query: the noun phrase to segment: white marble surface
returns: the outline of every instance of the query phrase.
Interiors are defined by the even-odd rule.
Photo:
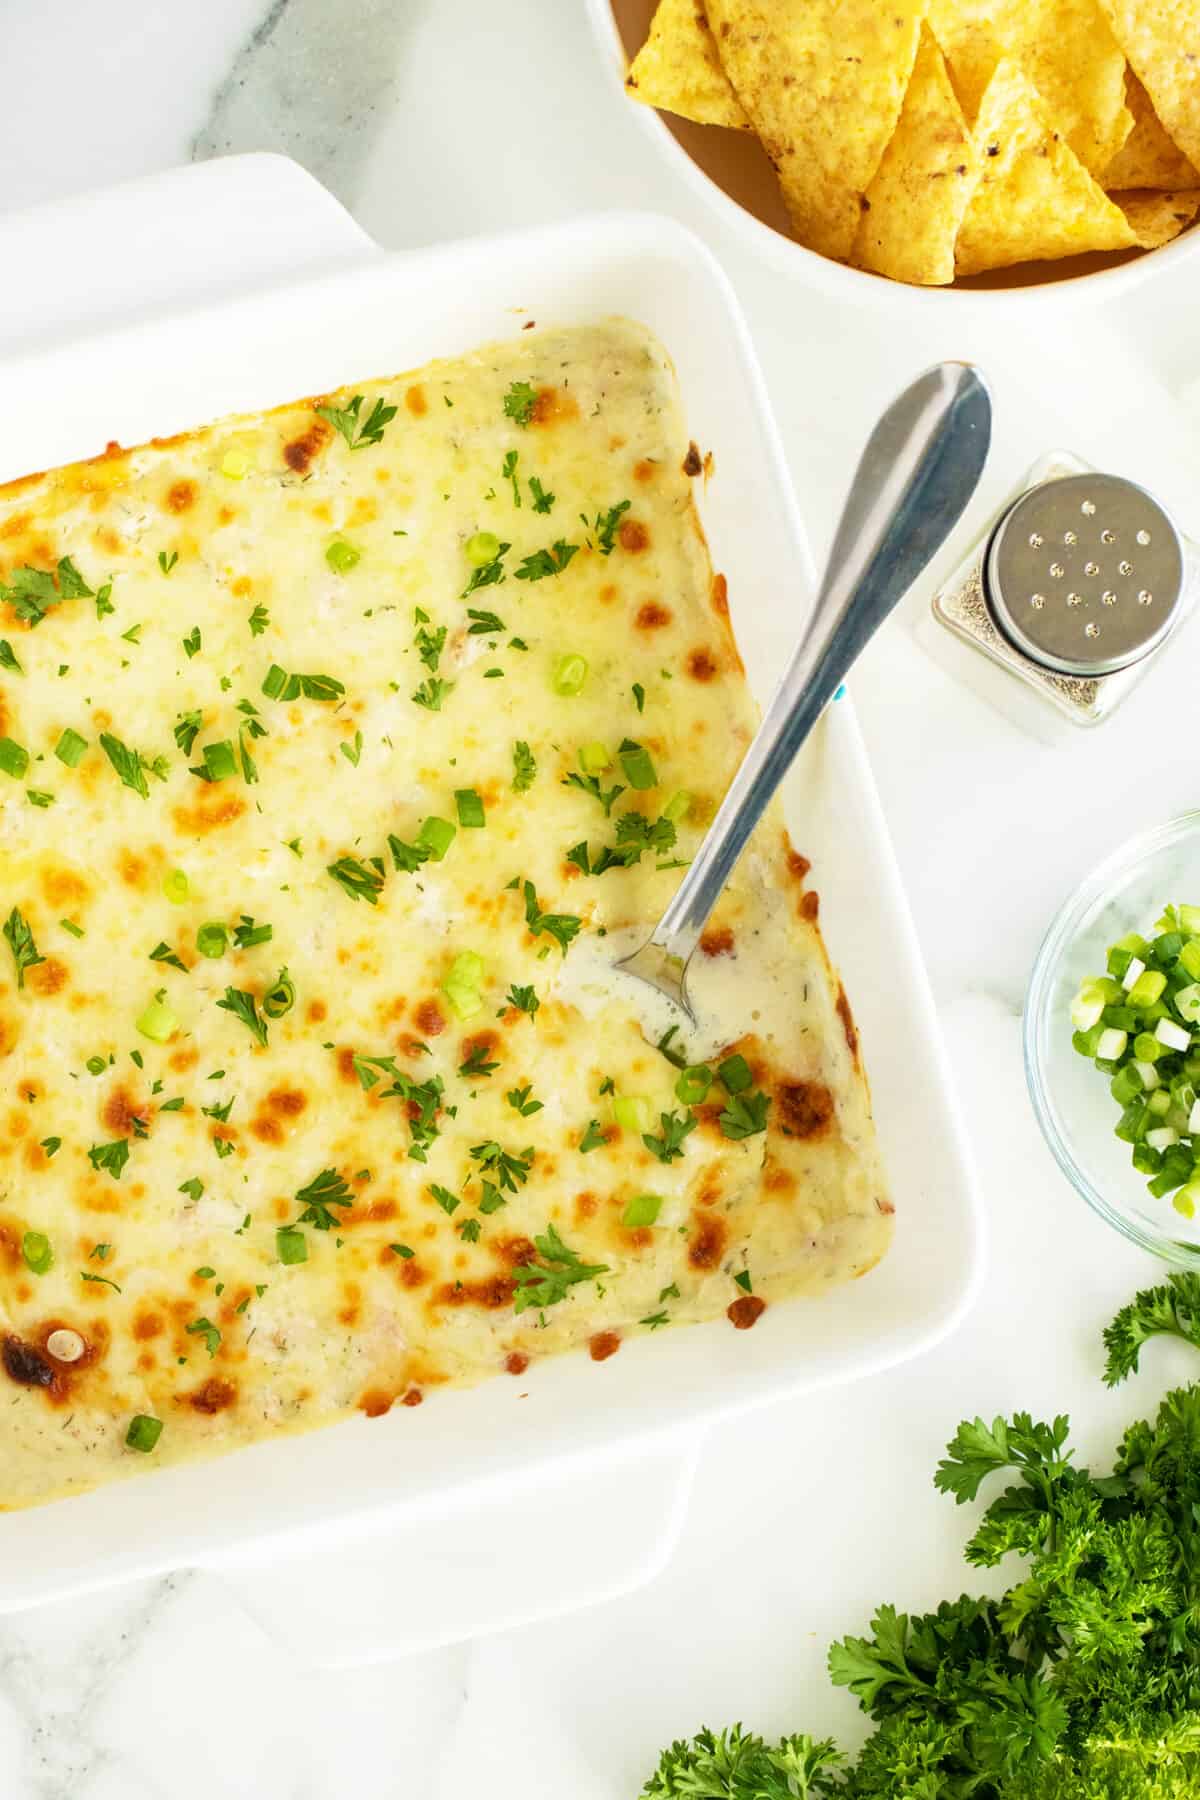
[[[1051,1166],[1026,1103],[1017,1042],[1022,987],[1040,932],[1068,886],[1127,831],[1154,780],[1156,813],[1195,803],[1188,686],[1182,673],[1163,674],[1103,736],[1053,750],[1017,732],[929,662],[911,637],[911,609],[873,645],[853,682],[975,1143],[992,1238],[987,1280],[976,1313],[947,1349],[852,1390],[774,1407],[725,1426],[704,1447],[688,1522],[674,1563],[643,1592],[565,1620],[353,1674],[303,1673],[208,1576],[178,1576],[0,1621],[0,1793],[10,1800],[204,1800],[215,1791],[262,1800],[329,1800],[352,1793],[445,1800],[631,1800],[661,1744],[700,1725],[740,1718],[766,1731],[831,1726],[852,1736],[858,1715],[823,1679],[823,1646],[886,1597],[919,1606],[958,1589],[963,1522],[929,1486],[939,1447],[963,1411],[1070,1409],[1086,1451],[1103,1454],[1134,1402],[1105,1394],[1098,1381],[1097,1329],[1151,1265],[1086,1214]],[[403,246],[619,204],[673,211],[706,235],[733,275],[761,350],[818,550],[827,539],[858,439],[878,402],[912,365],[965,347],[1024,371],[1067,442],[1079,442],[1078,419],[1102,416],[1105,373],[1070,326],[994,325],[987,334],[898,332],[884,316],[824,308],[758,265],[650,154],[597,61],[583,0],[355,0],[208,0],[204,8],[135,0],[118,7],[8,0],[1,10],[7,78],[0,127],[1,207],[17,207],[228,149],[283,149],[319,176],[385,245]],[[1198,376],[1179,285],[1123,306],[1106,327],[1178,389]],[[1169,1369],[1160,1356],[1137,1397],[1149,1407]],[[1129,745],[1153,721],[1156,747],[1147,764]]]

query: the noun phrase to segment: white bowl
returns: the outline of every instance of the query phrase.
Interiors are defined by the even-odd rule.
[[[1092,253],[1055,262],[1029,263],[969,278],[950,287],[915,287],[839,263],[803,246],[791,235],[775,176],[761,147],[751,133],[693,123],[629,98],[623,86],[628,65],[645,40],[658,0],[586,0],[601,55],[627,106],[658,151],[698,196],[736,230],[745,243],[780,269],[844,303],[939,305],[961,312],[966,307],[990,313],[1001,307],[1010,313],[1015,304],[1072,306],[1113,300],[1200,253],[1200,224],[1184,232],[1172,243],[1158,250]]]

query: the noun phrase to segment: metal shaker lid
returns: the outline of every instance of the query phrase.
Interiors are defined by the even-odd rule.
[[[1023,494],[996,526],[985,561],[986,598],[997,624],[1014,645],[1035,662],[1062,673],[1087,678],[1111,673],[1138,661],[1163,640],[1177,620],[1185,589],[1185,556],[1180,536],[1168,514],[1148,492],[1122,477],[1091,473],[1049,480]]]

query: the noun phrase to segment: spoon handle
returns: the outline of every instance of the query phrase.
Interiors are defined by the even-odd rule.
[[[876,426],[862,456],[842,514],[824,579],[800,642],[699,851],[649,942],[678,967],[686,963],[749,837],[793,759],[864,646],[938,550],[970,499],[984,466],[990,440],[991,408],[988,391],[979,373],[969,365],[948,361],[925,372],[893,402]]]

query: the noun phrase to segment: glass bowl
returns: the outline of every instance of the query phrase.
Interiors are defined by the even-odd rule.
[[[1038,1122],[1060,1168],[1092,1209],[1139,1246],[1174,1264],[1200,1269],[1200,1214],[1189,1221],[1173,1209],[1171,1195],[1157,1200],[1129,1161],[1130,1147],[1113,1134],[1120,1110],[1104,1075],[1073,1048],[1069,1005],[1082,979],[1105,974],[1108,947],[1131,930],[1149,934],[1166,903],[1200,901],[1200,811],[1190,811],[1133,838],[1096,869],[1058,912],[1039,950],[1030,980],[1023,1020],[1023,1050],[1029,1091]]]

